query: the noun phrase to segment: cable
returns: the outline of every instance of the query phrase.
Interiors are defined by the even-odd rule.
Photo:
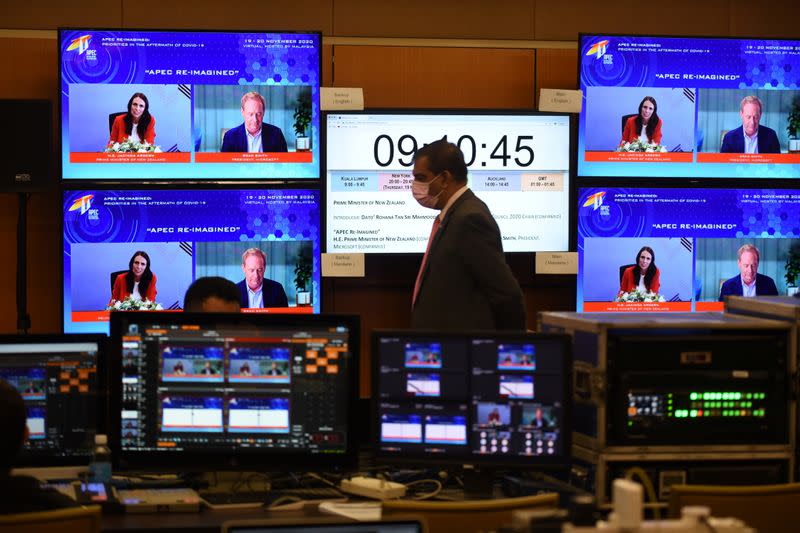
[[[433,498],[439,494],[443,489],[443,485],[439,480],[433,479],[424,479],[410,482],[405,485],[408,490],[413,486],[421,484],[433,484],[437,487],[433,491],[426,493],[416,495],[411,499],[416,500],[423,500]]]
[[[632,480],[637,477],[643,486],[648,498],[651,503],[657,504],[658,502],[653,484],[648,474],[640,467],[632,467],[625,471],[625,479]],[[653,508],[654,517],[656,520],[660,519],[660,511],[657,506]]]

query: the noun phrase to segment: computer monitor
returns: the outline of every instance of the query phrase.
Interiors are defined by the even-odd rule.
[[[345,467],[354,464],[356,448],[352,417],[357,396],[359,320],[354,316],[173,313],[169,312],[128,313],[112,312],[111,319],[113,364],[110,376],[112,437],[121,468],[160,469],[224,469],[253,468],[272,470]]]
[[[88,464],[92,451],[95,433],[105,431],[102,422],[105,416],[104,373],[106,336],[98,335],[2,335],[0,339],[0,378],[17,388],[22,396],[27,410],[27,424],[30,436],[14,466],[21,467],[40,467],[82,465]]]
[[[481,465],[513,465],[532,468],[564,465],[569,463],[571,435],[571,352],[568,336],[525,333],[443,333],[408,331],[375,331],[373,335],[373,392],[376,453],[382,458],[404,462],[408,461]]]
[[[414,153],[425,144],[444,138],[457,145],[464,154],[470,188],[486,203],[497,222],[503,238],[503,249],[508,252],[563,251],[569,249],[570,194],[571,190],[573,121],[568,114],[499,110],[394,110],[331,112],[326,115],[326,210],[326,252],[359,252],[373,254],[424,253],[435,211],[418,205],[411,192]]]
[[[167,180],[318,179],[320,165],[319,96],[322,42],[320,33],[237,31],[174,31],[166,30],[61,28],[58,33],[60,96],[61,175],[64,180],[126,181]]]

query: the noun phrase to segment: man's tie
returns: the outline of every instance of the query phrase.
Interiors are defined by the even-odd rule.
[[[412,300],[412,309],[414,305],[419,292],[422,276],[427,264],[428,256],[432,242],[440,224],[439,216],[437,215],[434,220],[428,242],[425,254],[424,254],[415,284]]]

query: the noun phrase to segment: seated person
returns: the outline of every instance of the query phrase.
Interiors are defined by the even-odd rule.
[[[638,114],[629,118],[624,126],[622,138],[620,145],[638,140],[653,144],[660,144],[662,137],[662,121],[657,113],[657,104],[654,98],[646,95],[640,103]]]
[[[652,292],[658,294],[660,287],[660,272],[655,263],[654,251],[650,247],[644,246],[640,250],[637,256],[636,264],[626,269],[623,274],[618,295],[636,290],[647,292]]]
[[[156,285],[157,279],[155,274],[151,272],[149,255],[143,251],[135,251],[129,262],[129,270],[117,276],[112,289],[112,293],[109,305],[112,305],[114,301],[121,301],[126,299],[127,297],[132,296],[136,299],[142,299],[155,302],[157,292]]]
[[[762,112],[762,104],[759,98],[755,96],[747,96],[740,102],[740,115],[742,122],[742,126],[727,132],[723,138],[720,153],[747,153],[776,154],[781,152],[780,145],[776,132],[770,128],[759,125]]]
[[[240,312],[240,292],[236,284],[225,278],[214,276],[197,278],[186,291],[184,299],[184,311],[189,312]]]
[[[38,480],[27,476],[11,476],[11,469],[16,458],[29,434],[26,422],[27,414],[23,399],[18,391],[6,381],[0,380],[0,426],[3,430],[0,436],[0,514],[33,512],[78,506],[75,501],[55,490],[42,488]]]
[[[126,113],[118,115],[114,120],[112,127],[108,146],[128,140],[153,144],[156,135],[154,128],[155,120],[149,112],[149,103],[147,97],[142,93],[135,93],[129,100]]]
[[[267,375],[274,376],[280,376],[284,375],[284,372],[279,368],[278,367],[276,362],[272,362],[271,367],[267,373]]]
[[[256,92],[248,92],[241,98],[241,113],[244,120],[243,124],[230,129],[224,134],[221,152],[288,152],[286,140],[280,128],[262,121],[266,107],[265,97]]]
[[[240,366],[239,371],[239,375],[247,376],[251,376],[251,370],[249,364],[245,362]]]
[[[730,295],[749,297],[772,295],[778,295],[778,291],[774,281],[771,277],[757,273],[760,257],[759,251],[753,244],[744,244],[738,250],[738,267],[741,274],[727,280],[722,284],[718,301],[724,301],[725,296]]]
[[[280,283],[266,278],[264,276],[267,259],[263,251],[257,248],[251,248],[242,253],[242,269],[246,278],[237,284],[240,294],[240,304],[242,308],[257,308],[288,307],[288,299],[284,289]]]
[[[216,375],[218,374],[217,370],[212,367],[210,362],[206,361],[203,368],[201,370],[200,374],[203,375]]]
[[[173,374],[178,375],[185,375],[185,370],[182,362],[178,361],[174,366],[173,364]]]

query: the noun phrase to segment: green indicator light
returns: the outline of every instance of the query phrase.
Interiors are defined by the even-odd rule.
[[[694,400],[698,399],[698,394],[696,393],[691,393],[690,396],[690,400]]]
[[[697,411],[695,410],[691,410],[689,414],[689,416],[693,418],[697,417]]]
[[[732,394],[736,395],[735,396],[735,399],[738,400],[740,400],[742,395],[738,392]]]
[[[751,394],[753,393],[747,393],[746,396],[747,399],[751,399],[753,395]]]

